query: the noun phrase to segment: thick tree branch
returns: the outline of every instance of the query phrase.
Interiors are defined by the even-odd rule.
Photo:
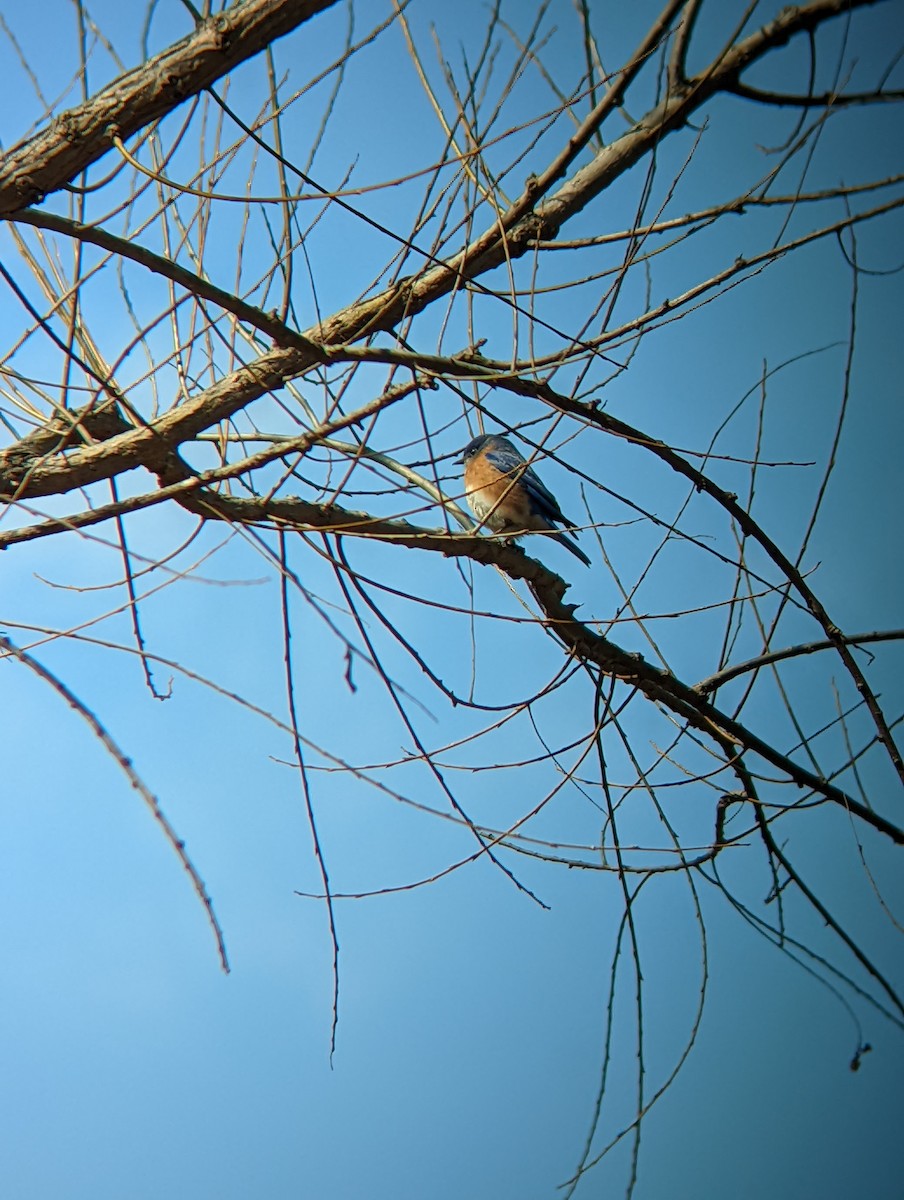
[[[332,6],[337,0],[243,0],[225,11],[205,20],[187,37],[121,77],[85,103],[56,116],[45,130],[11,148],[0,160],[0,217],[37,203],[87,169],[111,148],[114,134],[126,139],[173,110],[188,98],[199,93],[233,69],[320,12]]]
[[[738,73],[772,48],[852,6],[866,6],[878,0],[815,0],[805,7],[785,10],[777,19],[729,50],[720,61],[692,81],[685,93],[669,96],[624,136],[606,148],[531,216],[518,219],[526,204],[523,196],[498,223],[445,265],[431,267],[415,279],[394,285],[376,296],[347,307],[302,336],[302,344],[277,348],[228,376],[182,406],[174,408],[152,425],[71,456],[68,462],[50,462],[33,467],[25,493],[19,491],[21,479],[0,480],[0,490],[6,494],[40,496],[81,486],[142,464],[153,467],[169,448],[228,418],[253,401],[326,359],[316,344],[342,347],[376,331],[390,329],[470,278],[523,253],[536,239],[554,237],[562,222],[582,209],[594,196],[657,144],[663,135],[685,123],[702,103],[735,79]],[[681,4],[668,5],[656,26],[654,45]],[[574,156],[554,161],[543,175],[548,185]],[[634,58],[639,60],[649,54],[652,31]],[[262,0],[249,1],[248,9],[269,8]],[[3,176],[0,170],[0,208],[2,212]],[[311,5],[312,13],[325,5]]]

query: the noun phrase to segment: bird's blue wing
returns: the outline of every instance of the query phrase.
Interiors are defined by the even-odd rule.
[[[530,497],[533,511],[546,520],[567,523],[554,496],[543,483],[532,467],[525,465],[525,458],[513,447],[494,447],[486,452],[486,459],[495,468],[513,479],[517,478]]]
[[[488,463],[500,472],[515,478],[519,469],[524,467],[525,461],[521,454],[512,446],[493,446],[485,450],[484,457]]]
[[[530,495],[534,510],[548,521],[555,521],[568,524],[555,497],[540,479],[532,468],[528,467],[523,474],[521,482]]]

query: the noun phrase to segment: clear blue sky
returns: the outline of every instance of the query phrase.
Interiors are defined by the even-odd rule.
[[[5,758],[0,803],[0,1128],[0,1193],[14,1200],[245,1200],[532,1200],[555,1195],[578,1161],[596,1100],[622,900],[615,877],[506,859],[549,908],[537,906],[484,859],[417,890],[336,904],[341,957],[338,1047],[330,1063],[331,949],[323,904],[295,894],[320,890],[304,805],[285,732],[178,673],[165,703],[149,696],[134,655],[71,641],[42,646],[21,627],[66,629],[125,603],[116,548],[71,537],[16,547],[3,555],[1,627],[66,680],[102,719],[160,800],[206,882],[227,938],[232,974],[221,973],[203,911],[147,810],[80,719],[36,677],[12,662],[0,663]],[[900,1123],[904,1035],[866,1002],[854,1003],[862,1033],[838,998],[750,929],[715,889],[699,881],[709,976],[705,1010],[689,1061],[643,1125],[638,1200],[822,1200],[901,1197],[904,1166]],[[800,545],[841,401],[852,282],[836,243],[828,239],[653,335],[602,395],[610,412],[688,450],[703,450],[724,413],[753,392],[716,451],[752,454],[761,371],[789,362],[769,380],[762,457],[821,464],[762,472],[755,515],[792,555]],[[902,221],[898,214],[858,233],[860,291],[847,423],[838,462],[804,566],[835,620],[857,631],[901,625],[902,276]],[[277,575],[248,541],[233,537],[188,579],[160,589],[142,605],[148,647],[285,718]],[[313,801],[335,891],[364,892],[429,877],[474,849],[467,832],[336,773],[312,772]],[[355,159],[358,184],[402,174],[441,150],[443,138],[396,31],[357,58],[312,173],[332,187]],[[373,673],[358,662],[350,692],[341,645],[311,605],[297,605],[294,638],[302,729],[314,744],[363,764],[397,758],[412,746]],[[694,1020],[702,968],[700,931],[686,882],[654,879],[635,906],[644,980],[647,1090],[654,1093],[676,1065]],[[631,519],[630,500],[671,521],[686,492],[638,450],[583,437],[563,454],[612,493],[590,496],[610,558],[630,579],[662,533]],[[833,899],[879,960],[900,963],[900,931],[882,915],[843,814],[804,814],[778,827],[812,885]],[[751,143],[779,145],[798,117],[721,100],[666,216],[707,205],[773,161]],[[901,118],[893,107],[840,114],[820,140],[806,185],[812,189],[900,170]],[[309,253],[324,314],[366,290],[391,251],[353,220],[312,232]],[[486,703],[510,703],[556,672],[557,647],[507,624],[478,634],[477,683]],[[77,71],[74,11],[60,0],[4,14],[51,100]],[[454,750],[441,755],[477,822],[504,828],[556,782],[549,766],[465,775]],[[781,218],[773,213],[690,242],[653,270],[652,301],[675,295],[711,268],[777,236]],[[390,599],[386,607],[447,683],[466,693],[471,671],[469,623]],[[457,604],[469,600],[449,561],[380,545],[349,549],[358,570]],[[614,1002],[614,1053],[598,1149],[632,1118],[636,1069],[632,973],[624,968]],[[705,604],[716,579],[708,558],[677,549],[660,557],[636,601],[641,612],[673,612]],[[386,638],[385,663],[410,696],[420,735],[440,747],[485,723],[441,704],[426,680]],[[414,0],[409,14],[426,56],[432,19],[446,59],[475,58],[487,7]],[[676,671],[692,683],[716,668],[724,615],[652,622]],[[346,15],[338,8],[275,47],[276,68],[297,88],[342,50]],[[619,597],[588,532],[589,573],[553,545],[529,548],[569,579],[586,620],[608,621]],[[843,60],[857,60],[852,85],[892,58],[904,31],[897,1],[867,13]],[[0,37],[5,92],[0,137],[7,148],[40,118],[41,106],[7,37]],[[85,291],[88,320],[112,360],[133,330],[110,266]],[[233,210],[218,215],[205,267],[231,287],[237,240],[247,235],[246,286],[267,249],[260,224],[244,233]],[[832,719],[841,666],[812,657],[789,672],[810,729]],[[634,46],[657,5],[590,4],[610,69]],[[598,839],[602,816],[572,788],[530,827],[536,837]],[[148,557],[174,550],[194,523],[161,506],[129,519],[130,543]],[[102,2],[90,10],[128,67],[139,61],[144,6]],[[636,178],[595,203],[576,223],[573,236],[626,227],[641,184]],[[739,847],[721,860],[736,892],[760,912],[771,883],[760,854]],[[547,62],[562,86],[577,70],[573,6],[552,4]],[[798,899],[785,896],[789,931],[867,984]],[[539,746],[524,718],[473,751],[481,764],[530,758]],[[541,712],[545,733],[563,742],[588,713],[580,679]],[[621,1196],[628,1173],[627,1140],[585,1178],[577,1196]],[[326,90],[288,110],[285,132],[295,161],[305,163]],[[331,574],[297,538],[291,563],[323,606],[341,603]],[[889,847],[865,832],[862,845],[899,920],[904,893]],[[900,654],[880,652],[869,674],[891,713],[901,710]],[[414,190],[360,199],[365,211],[405,233]],[[265,95],[260,60],[238,73],[229,100],[249,120]],[[499,577],[476,569],[475,608],[522,614]],[[399,768],[391,784],[414,801],[443,811],[442,795],[417,769]],[[164,0],[151,25],[154,50],[188,31],[184,8]],[[549,89],[531,74],[503,126],[555,105]],[[717,514],[698,496],[683,527],[705,541],[732,538]],[[661,199],[697,136],[691,130],[663,148],[656,185]],[[583,512],[577,478],[550,462],[541,470],[569,513]],[[747,713],[784,746],[794,743],[771,692]],[[487,354],[506,353],[511,317],[484,306]],[[742,5],[733,0],[700,33],[700,57],[725,37]],[[0,354],[15,344],[22,311],[7,292],[0,299]],[[410,407],[386,419],[378,447],[392,453],[414,426]],[[686,791],[687,829],[711,829],[711,793]],[[58,380],[36,342],[12,361],[17,370]],[[887,772],[867,764],[863,780],[885,811],[894,812]],[[87,632],[129,646],[129,622],[120,611]],[[228,537],[213,526],[172,566],[182,569]],[[299,258],[294,298],[301,322],[314,322],[314,304]],[[354,3],[358,34],[389,14],[385,0]],[[92,89],[118,73],[100,47],[92,57]],[[746,486],[744,469],[718,462],[711,472],[727,486]],[[789,49],[779,63],[800,88],[806,55]],[[566,329],[576,297],[542,301]],[[129,269],[128,288],[139,308],[147,298],[141,271]],[[812,624],[788,618],[788,641],[817,637]],[[856,1074],[847,1066],[861,1037],[874,1047]],[[461,420],[440,441],[448,453],[468,439]],[[494,397],[498,418],[515,422],[524,407]],[[514,1],[502,10],[523,35],[529,22]],[[664,725],[637,726],[645,754]],[[622,316],[642,304],[640,284],[623,298]],[[0,255],[25,271],[5,230]],[[625,781],[625,756],[611,743],[612,771]],[[649,650],[629,624],[615,640]],[[446,349],[468,340],[457,314]],[[261,404],[259,427],[275,428],[278,413]],[[437,333],[426,322],[419,349],[434,350]],[[625,828],[647,837],[641,806]],[[136,354],[125,369],[131,380],[147,368]],[[418,461],[423,443],[397,456]],[[241,169],[222,185],[241,190]]]

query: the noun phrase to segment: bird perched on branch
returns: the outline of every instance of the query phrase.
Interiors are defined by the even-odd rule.
[[[494,531],[516,537],[527,532],[542,532],[556,539],[585,564],[590,566],[590,560],[570,537],[556,528],[557,523],[574,532],[575,526],[563,514],[555,498],[510,440],[499,435],[479,435],[465,447],[459,460],[464,464],[464,485],[468,503],[477,520]]]

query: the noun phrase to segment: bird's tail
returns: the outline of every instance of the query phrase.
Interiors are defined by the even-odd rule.
[[[572,554],[589,567],[591,562],[587,555],[583,552],[573,539],[563,532],[557,530],[552,533],[552,536],[569,550]]]

